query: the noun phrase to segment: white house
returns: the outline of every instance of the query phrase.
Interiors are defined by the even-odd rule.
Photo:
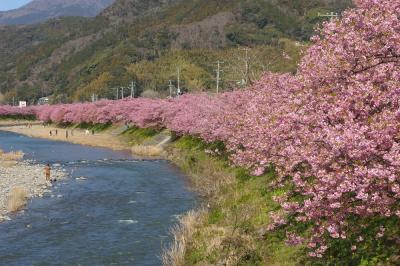
[[[44,105],[49,104],[49,98],[47,97],[41,97],[43,98],[39,98],[38,103],[38,105]]]

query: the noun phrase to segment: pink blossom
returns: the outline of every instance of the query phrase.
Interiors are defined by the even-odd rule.
[[[313,224],[313,234],[309,240],[312,256],[319,257],[326,251],[327,238],[346,239],[348,233],[358,228],[360,224],[349,224],[350,217],[362,219],[373,217],[400,219],[400,125],[400,0],[356,0],[357,7],[343,12],[342,18],[325,23],[304,56],[295,75],[266,73],[260,80],[247,89],[223,93],[216,96],[205,94],[188,94],[178,98],[166,100],[138,99],[37,107],[24,109],[0,105],[0,115],[36,114],[37,118],[44,121],[71,123],[131,123],[139,127],[167,128],[179,135],[191,135],[202,138],[206,142],[223,141],[233,164],[249,169],[253,174],[260,175],[268,165],[274,165],[278,174],[277,187],[284,187],[283,177],[291,177],[290,182],[303,199],[294,201],[287,196],[276,199],[283,209],[271,214],[270,230],[288,224],[286,217],[292,214],[297,222],[308,222]],[[376,236],[383,237],[384,231],[380,230]],[[364,240],[362,236],[356,241]]]

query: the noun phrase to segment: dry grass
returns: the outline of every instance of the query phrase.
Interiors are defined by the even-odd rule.
[[[25,188],[21,187],[15,187],[13,188],[12,188],[9,194],[7,205],[7,210],[10,212],[16,212],[20,210],[26,206],[27,200],[27,191]]]
[[[6,153],[4,151],[0,150],[0,160],[3,161],[18,161],[22,159],[24,155],[25,154],[21,151],[12,152]]]
[[[203,196],[211,198],[219,194],[220,189],[228,186],[236,181],[235,172],[226,170],[224,163],[207,156],[203,156],[203,152],[193,152],[182,149],[172,148],[167,148],[168,158],[181,168],[186,173],[191,176],[190,181],[194,189]],[[193,157],[195,161],[191,160]]]
[[[14,152],[5,153],[4,151],[0,150],[0,167],[9,168],[13,167],[17,165],[18,161],[22,160],[24,153],[20,151]]]
[[[16,166],[18,162],[16,161],[1,161],[0,159],[0,167],[7,168],[12,168]]]
[[[147,145],[135,145],[137,146],[133,146],[131,150],[133,154],[140,156],[149,156],[151,157],[162,156],[164,152],[164,150],[161,146]]]
[[[185,257],[187,245],[187,242],[191,240],[197,226],[204,217],[206,212],[203,210],[199,210],[197,211],[190,211],[184,216],[180,219],[179,224],[174,227],[171,231],[174,239],[171,245],[163,251],[162,260],[164,266],[186,266]]]

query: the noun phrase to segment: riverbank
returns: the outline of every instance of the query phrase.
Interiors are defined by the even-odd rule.
[[[109,148],[115,150],[125,150],[130,148],[118,137],[119,131],[113,135],[112,130],[105,131],[100,133],[96,131],[94,135],[90,130],[88,135],[84,129],[73,128],[62,128],[50,125],[45,127],[40,123],[37,122],[5,120],[0,122],[0,130],[16,133],[31,137],[59,141],[63,141],[83,145],[95,147]],[[30,126],[26,126],[29,124],[30,122]]]
[[[224,147],[217,143],[206,144],[199,139],[187,136],[185,137],[174,137],[172,142],[163,147],[163,157],[176,165],[189,176],[189,180],[192,188],[203,196],[204,202],[203,206],[186,214],[180,219],[180,223],[173,231],[175,242],[165,250],[163,257],[164,265],[284,265],[300,265],[305,257],[301,247],[288,247],[285,242],[286,236],[283,232],[271,233],[266,229],[270,223],[269,212],[276,209],[278,205],[273,200],[275,191],[267,186],[275,176],[273,169],[265,175],[260,177],[251,176],[245,169],[232,167],[227,156],[222,154]],[[84,134],[84,130],[76,129],[76,136],[66,139],[65,136],[50,137],[47,131],[56,129],[60,132],[66,132],[64,128],[35,126],[30,127],[10,125],[0,129],[29,136],[70,142],[86,145],[111,148],[121,147],[135,151],[132,147],[139,146],[150,147],[161,141],[167,133],[151,129],[132,128],[125,131],[121,128],[112,127],[97,133],[93,136]],[[111,144],[119,142],[121,146]]]
[[[269,169],[266,174],[257,177],[249,174],[245,169],[232,166],[220,143],[208,144],[197,138],[185,136],[178,139],[167,148],[168,158],[181,168],[190,178],[193,185],[205,198],[205,202],[202,207],[183,216],[179,225],[173,231],[175,242],[164,253],[164,265],[264,265],[306,265],[308,258],[303,246],[290,246],[286,244],[286,235],[283,230],[271,231],[267,229],[271,222],[269,213],[280,206],[272,199],[277,195],[284,193],[284,189],[276,190],[269,185],[278,177],[273,168]]]
[[[44,169],[44,165],[36,164],[31,161],[22,161],[23,154],[19,152],[7,153],[0,152],[0,222],[10,219],[8,215],[21,209],[25,206],[26,201],[31,198],[38,197],[42,197],[44,193],[50,192],[51,184],[45,180],[43,169]],[[58,180],[66,178],[66,174],[61,169],[53,168],[52,171],[52,177]]]

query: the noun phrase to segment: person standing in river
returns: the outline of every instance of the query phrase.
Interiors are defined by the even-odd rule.
[[[51,179],[51,168],[49,164],[47,164],[44,169],[46,180],[47,181],[49,181],[50,183]]]

